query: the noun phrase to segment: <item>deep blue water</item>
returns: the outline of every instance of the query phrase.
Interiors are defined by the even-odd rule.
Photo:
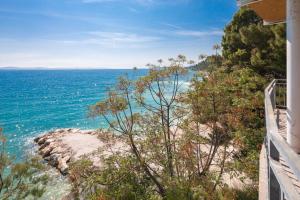
[[[118,77],[127,74],[130,79],[135,79],[146,74],[148,70],[108,70],[0,70],[0,127],[4,127],[4,133],[8,139],[7,148],[10,154],[16,155],[18,159],[22,158],[24,151],[29,146],[27,141],[32,141],[32,138],[42,132],[51,130],[51,129],[72,127],[76,128],[87,129],[97,128],[105,126],[105,122],[100,119],[92,119],[87,117],[88,111],[88,106],[91,105],[104,98],[107,88],[113,86],[116,82]]]

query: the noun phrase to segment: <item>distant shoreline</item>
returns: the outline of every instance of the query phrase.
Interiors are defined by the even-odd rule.
[[[1,70],[5,71],[12,70],[10,71],[17,70],[19,71],[34,70],[48,71],[55,70],[61,70],[63,71],[74,70],[72,71],[79,70],[77,71],[82,70],[131,70],[135,69],[133,67],[131,68],[42,68],[44,67],[38,68],[30,68],[14,67],[0,67],[0,72]],[[138,68],[135,70],[146,70],[150,68],[148,68]]]

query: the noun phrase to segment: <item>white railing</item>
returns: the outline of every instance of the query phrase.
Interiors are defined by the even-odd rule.
[[[270,84],[265,90],[265,103],[266,125],[267,133],[265,143],[267,153],[268,165],[268,188],[269,194],[268,196],[270,200],[281,200],[285,199],[292,200],[300,200],[300,196],[294,184],[285,171],[283,167],[280,162],[280,157],[282,157],[288,165],[288,166],[293,172],[299,181],[300,179],[300,156],[292,150],[288,144],[283,137],[279,134],[278,127],[278,120],[274,111],[278,108],[286,108],[286,84],[285,80],[273,80]]]

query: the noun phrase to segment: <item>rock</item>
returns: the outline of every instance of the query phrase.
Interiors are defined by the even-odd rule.
[[[74,133],[80,132],[80,129],[73,129],[69,132]]]
[[[48,137],[45,142],[44,143],[44,144],[49,145],[55,141],[56,140],[52,138],[48,139]]]
[[[47,161],[49,165],[56,167],[63,175],[67,175],[69,167],[67,163],[71,160],[73,160],[73,154],[70,148],[71,147],[67,147],[62,144],[60,138],[69,133],[73,133],[80,132],[80,130],[78,129],[74,129],[71,128],[67,129],[60,129],[46,133],[46,134],[37,137],[33,140],[39,145],[39,154],[41,154],[45,161]]]
[[[38,143],[38,142],[41,138],[43,136],[39,136],[35,138],[34,141],[34,142]]]
[[[48,146],[49,145],[43,144],[39,147],[39,151],[42,151],[44,148]]]
[[[67,175],[69,168],[69,163],[76,161],[82,157],[80,156],[90,156],[96,168],[101,165],[97,165],[102,162],[91,154],[97,151],[99,147],[103,147],[103,142],[98,137],[99,132],[91,130],[83,130],[72,128],[68,128],[66,129],[59,129],[46,133],[43,135],[39,136],[34,139],[38,146],[38,152],[48,164],[52,166],[57,168],[63,175]]]
[[[44,143],[46,140],[47,139],[43,137],[39,139],[37,143],[39,144],[37,145],[41,145],[44,144]]]
[[[64,159],[65,157],[67,163],[68,162],[70,161],[72,156],[72,152],[71,151],[67,149],[66,151],[61,154]]]
[[[53,154],[57,153],[62,154],[63,153],[65,149],[61,148],[63,147],[58,146],[54,148],[53,149],[51,152]]]
[[[51,154],[49,157],[49,164],[52,166],[57,167],[58,163],[58,161],[61,157],[61,155],[59,154]]]
[[[68,173],[69,165],[68,167],[67,163],[70,158],[71,157],[66,157],[58,159],[58,163],[57,167],[63,175],[66,175]]]
[[[49,145],[52,145],[50,144],[54,143],[54,139],[46,139],[42,145],[41,144],[40,149],[42,149]]]
[[[82,133],[91,135],[94,134],[94,131],[86,130],[87,131],[82,131]]]
[[[60,129],[55,132],[62,133],[66,131],[64,129]]]
[[[43,158],[49,156],[50,156],[50,154],[54,147],[52,146],[48,146],[46,147],[40,151],[40,155],[41,154]]]

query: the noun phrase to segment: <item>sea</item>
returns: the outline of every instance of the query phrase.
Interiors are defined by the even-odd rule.
[[[15,157],[16,161],[23,160],[33,148],[33,138],[36,136],[48,131],[59,128],[69,128],[92,129],[107,127],[107,125],[102,118],[92,118],[88,117],[88,107],[104,99],[109,88],[115,85],[119,77],[126,76],[131,80],[135,80],[147,74],[148,69],[110,69],[88,70],[7,70],[0,70],[0,124],[7,139],[6,148],[9,154]],[[70,188],[67,182],[64,178],[58,175],[53,183],[44,199],[57,199]]]
[[[132,80],[136,79],[147,74],[147,69],[140,69],[136,70],[130,69],[102,69],[100,70],[0,70],[0,124],[7,139],[7,149],[9,153],[20,159],[24,156],[24,150],[34,137],[46,131],[59,128],[68,128],[93,129],[106,126],[105,122],[100,118],[88,118],[88,107],[104,99],[109,88],[115,85],[119,77],[126,76]]]

